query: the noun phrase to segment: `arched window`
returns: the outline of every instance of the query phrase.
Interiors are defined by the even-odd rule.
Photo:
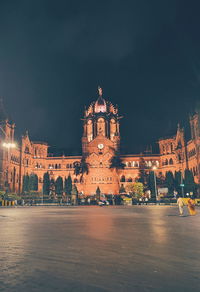
[[[97,122],[97,135],[101,135],[105,136],[105,120],[103,118],[99,118]]]
[[[130,182],[132,182],[133,181],[131,177],[129,177],[127,181]]]
[[[55,169],[59,168],[58,167],[57,163],[56,165],[55,163]]]
[[[162,146],[163,153],[165,153],[165,146],[163,144],[163,148]]]
[[[126,176],[122,175],[120,181],[121,182],[125,182],[125,177]]]
[[[87,135],[89,143],[91,140],[92,142],[93,136],[93,129],[92,120],[88,120],[87,125]]]
[[[132,166],[130,161],[129,163],[128,161],[128,167],[131,167]]]
[[[173,165],[173,159],[171,157],[169,160],[169,164],[172,165]]]
[[[117,131],[116,125],[116,121],[113,119],[111,119],[110,122],[110,137],[112,141]]]
[[[168,159],[165,160],[165,165],[168,165]]]

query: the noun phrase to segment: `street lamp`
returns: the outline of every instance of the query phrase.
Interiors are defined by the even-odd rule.
[[[12,142],[12,138],[11,140],[10,138],[2,126],[0,124],[0,129],[5,137],[5,140],[0,144],[0,148],[1,147],[5,149],[7,149],[7,162],[9,165],[10,161],[10,151],[11,147],[12,149],[16,147],[16,144]],[[8,172],[7,170],[7,175],[6,179],[8,180]],[[1,176],[3,173],[3,172],[1,169]],[[1,168],[4,166],[2,164]],[[2,176],[1,178],[2,181]]]
[[[156,179],[155,170],[157,170],[157,168],[158,167],[154,166],[152,168],[154,175],[154,181],[155,191],[156,201],[156,203],[158,199],[157,192],[157,188]]]
[[[181,184],[180,182],[182,196],[184,199],[184,186],[183,177],[182,170],[180,170],[181,178]]]
[[[2,145],[3,147],[8,149],[13,148],[17,147],[16,146],[16,144],[14,143],[7,142],[9,143],[5,142],[3,142]]]

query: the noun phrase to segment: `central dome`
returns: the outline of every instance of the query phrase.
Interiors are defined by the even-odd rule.
[[[95,105],[94,109],[95,113],[104,112],[106,112],[107,108],[106,106],[106,102],[105,99],[104,99],[100,96],[95,103]]]
[[[99,96],[96,102],[95,103],[94,109],[95,113],[104,112],[108,111],[107,110],[106,102],[105,99],[102,98],[102,88],[100,87],[98,87]]]

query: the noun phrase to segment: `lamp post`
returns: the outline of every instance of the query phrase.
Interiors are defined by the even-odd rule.
[[[13,142],[12,141],[8,135],[5,131],[3,127],[0,124],[0,129],[5,136],[5,140],[2,142],[1,147],[5,149],[7,149],[7,162],[9,165],[10,161],[10,149],[17,147],[15,146],[17,145]],[[2,172],[2,176],[3,174],[3,168],[1,169]],[[6,178],[8,181],[8,171],[7,174],[7,178]],[[2,181],[3,177],[3,175],[1,179]],[[3,167],[3,165],[1,166]]]
[[[155,189],[156,203],[158,199],[157,192],[157,188],[156,179],[155,170],[157,170],[157,168],[158,167],[154,166],[152,168],[154,175],[154,185]]]
[[[180,170],[181,178],[181,184],[180,182],[182,196],[184,199],[184,188],[183,177],[182,170]]]
[[[7,149],[7,155],[8,153],[7,160],[8,165],[9,167],[10,159],[10,149],[12,149],[16,147],[16,144],[11,142],[3,142],[2,145],[3,148]],[[9,184],[8,181],[8,168],[7,171],[7,178],[6,176],[7,184],[7,191],[8,189]]]

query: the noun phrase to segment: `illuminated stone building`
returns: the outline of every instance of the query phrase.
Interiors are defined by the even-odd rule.
[[[64,156],[56,157],[48,156],[48,144],[43,142],[37,142],[31,141],[27,132],[22,138],[20,142],[14,148],[12,143],[15,143],[14,134],[15,125],[9,122],[5,113],[2,102],[0,102],[0,137],[1,141],[0,156],[0,189],[8,189],[19,193],[22,189],[22,180],[24,175],[33,173],[37,174],[39,181],[39,191],[42,191],[43,178],[44,172],[49,172],[51,178],[55,180],[60,175],[63,179],[70,174],[80,193],[87,195],[91,195],[95,194],[97,187],[105,194],[118,194],[120,185],[123,184],[124,186],[137,180],[139,173],[141,160],[142,158],[147,170],[151,170],[153,166],[157,166],[156,175],[165,175],[166,171],[170,171],[174,172],[180,170],[183,174],[185,169],[189,169],[193,172],[196,183],[200,183],[200,114],[198,111],[190,116],[191,136],[191,140],[186,142],[184,135],[184,130],[178,125],[177,132],[174,136],[158,140],[160,153],[156,154],[136,155],[127,155],[119,154],[126,168],[118,170],[110,168],[110,161],[112,157],[120,152],[120,123],[121,117],[118,112],[118,108],[108,101],[103,96],[102,89],[98,88],[98,96],[97,100],[91,103],[84,113],[83,122],[82,151],[82,156]],[[89,172],[82,177],[74,175],[74,165],[81,160],[83,156],[89,167]]]

